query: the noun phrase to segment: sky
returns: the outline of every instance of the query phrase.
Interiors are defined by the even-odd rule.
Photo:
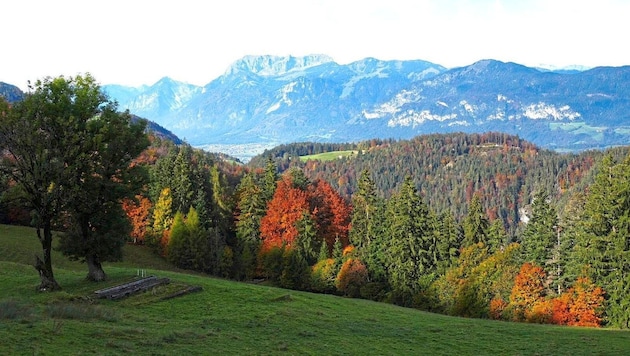
[[[118,0],[96,1],[72,0],[13,0],[2,4],[0,15],[1,52],[0,57],[0,81],[26,89],[27,83],[48,76],[72,76],[89,73],[101,84],[119,84],[129,86],[152,85],[164,76],[187,83],[205,85],[225,72],[231,64],[246,55],[302,56],[312,54],[326,54],[342,65],[371,56],[382,60],[426,60],[449,68],[469,65],[481,59],[493,59],[533,66],[615,66],[630,65],[630,48],[627,43],[630,32],[630,0],[239,0],[211,1],[189,0]]]

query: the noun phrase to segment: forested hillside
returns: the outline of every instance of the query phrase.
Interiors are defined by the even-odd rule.
[[[252,159],[248,165],[260,168],[268,158],[272,158],[281,171],[290,167],[300,167],[310,179],[322,179],[328,182],[346,198],[350,198],[357,188],[358,177],[362,171],[367,170],[373,179],[380,197],[390,197],[398,188],[406,175],[410,176],[433,210],[440,212],[447,210],[461,221],[474,193],[480,194],[483,205],[491,220],[501,219],[511,235],[515,234],[522,216],[529,211],[529,206],[536,191],[543,190],[553,198],[561,211],[569,193],[582,189],[593,179],[589,174],[594,162],[602,158],[603,151],[589,151],[576,154],[563,154],[540,148],[515,136],[500,133],[470,134],[427,134],[410,140],[392,141],[373,140],[355,144],[338,144],[300,143],[280,146]],[[301,162],[298,157],[322,152],[355,149],[358,155],[336,160]],[[609,150],[618,159],[627,155],[627,148]]]

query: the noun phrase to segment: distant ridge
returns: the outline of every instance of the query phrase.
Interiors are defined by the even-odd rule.
[[[103,89],[125,109],[155,122],[196,147],[268,147],[279,144],[297,142],[355,142],[368,139],[406,139],[422,134],[455,132],[476,133],[496,131],[519,136],[541,147],[562,151],[576,151],[630,144],[630,66],[602,67],[532,68],[520,64],[486,59],[461,67],[448,69],[441,65],[421,60],[389,61],[369,58],[342,65],[325,55],[312,55],[303,57],[262,55],[244,57],[234,62],[222,75],[201,87],[165,77],[152,85],[134,88],[106,84]]]

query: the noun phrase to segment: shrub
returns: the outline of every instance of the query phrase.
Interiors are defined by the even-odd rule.
[[[368,274],[366,266],[358,259],[350,258],[344,262],[337,276],[336,285],[338,290],[344,294],[344,295],[356,298],[360,296],[360,288],[368,282]]]
[[[319,261],[312,267],[311,276],[311,289],[314,291],[324,293],[332,293],[336,291],[335,282],[336,275],[335,266],[335,259],[330,258]]]

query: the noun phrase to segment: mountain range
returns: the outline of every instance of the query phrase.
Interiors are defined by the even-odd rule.
[[[196,86],[165,77],[153,85],[134,88],[117,85],[106,85],[102,88],[125,109],[159,124],[194,146],[203,147],[249,147],[235,156],[250,156],[265,148],[284,143],[308,141],[323,142],[354,142],[375,138],[405,139],[428,133],[498,131],[516,135],[542,147],[562,151],[574,151],[630,144],[630,66],[556,69],[543,69],[492,60],[482,60],[465,67],[449,68],[423,60],[387,61],[369,58],[343,65],[324,55],[314,55],[302,57],[261,55],[244,57],[236,61],[220,76],[204,86]]]

